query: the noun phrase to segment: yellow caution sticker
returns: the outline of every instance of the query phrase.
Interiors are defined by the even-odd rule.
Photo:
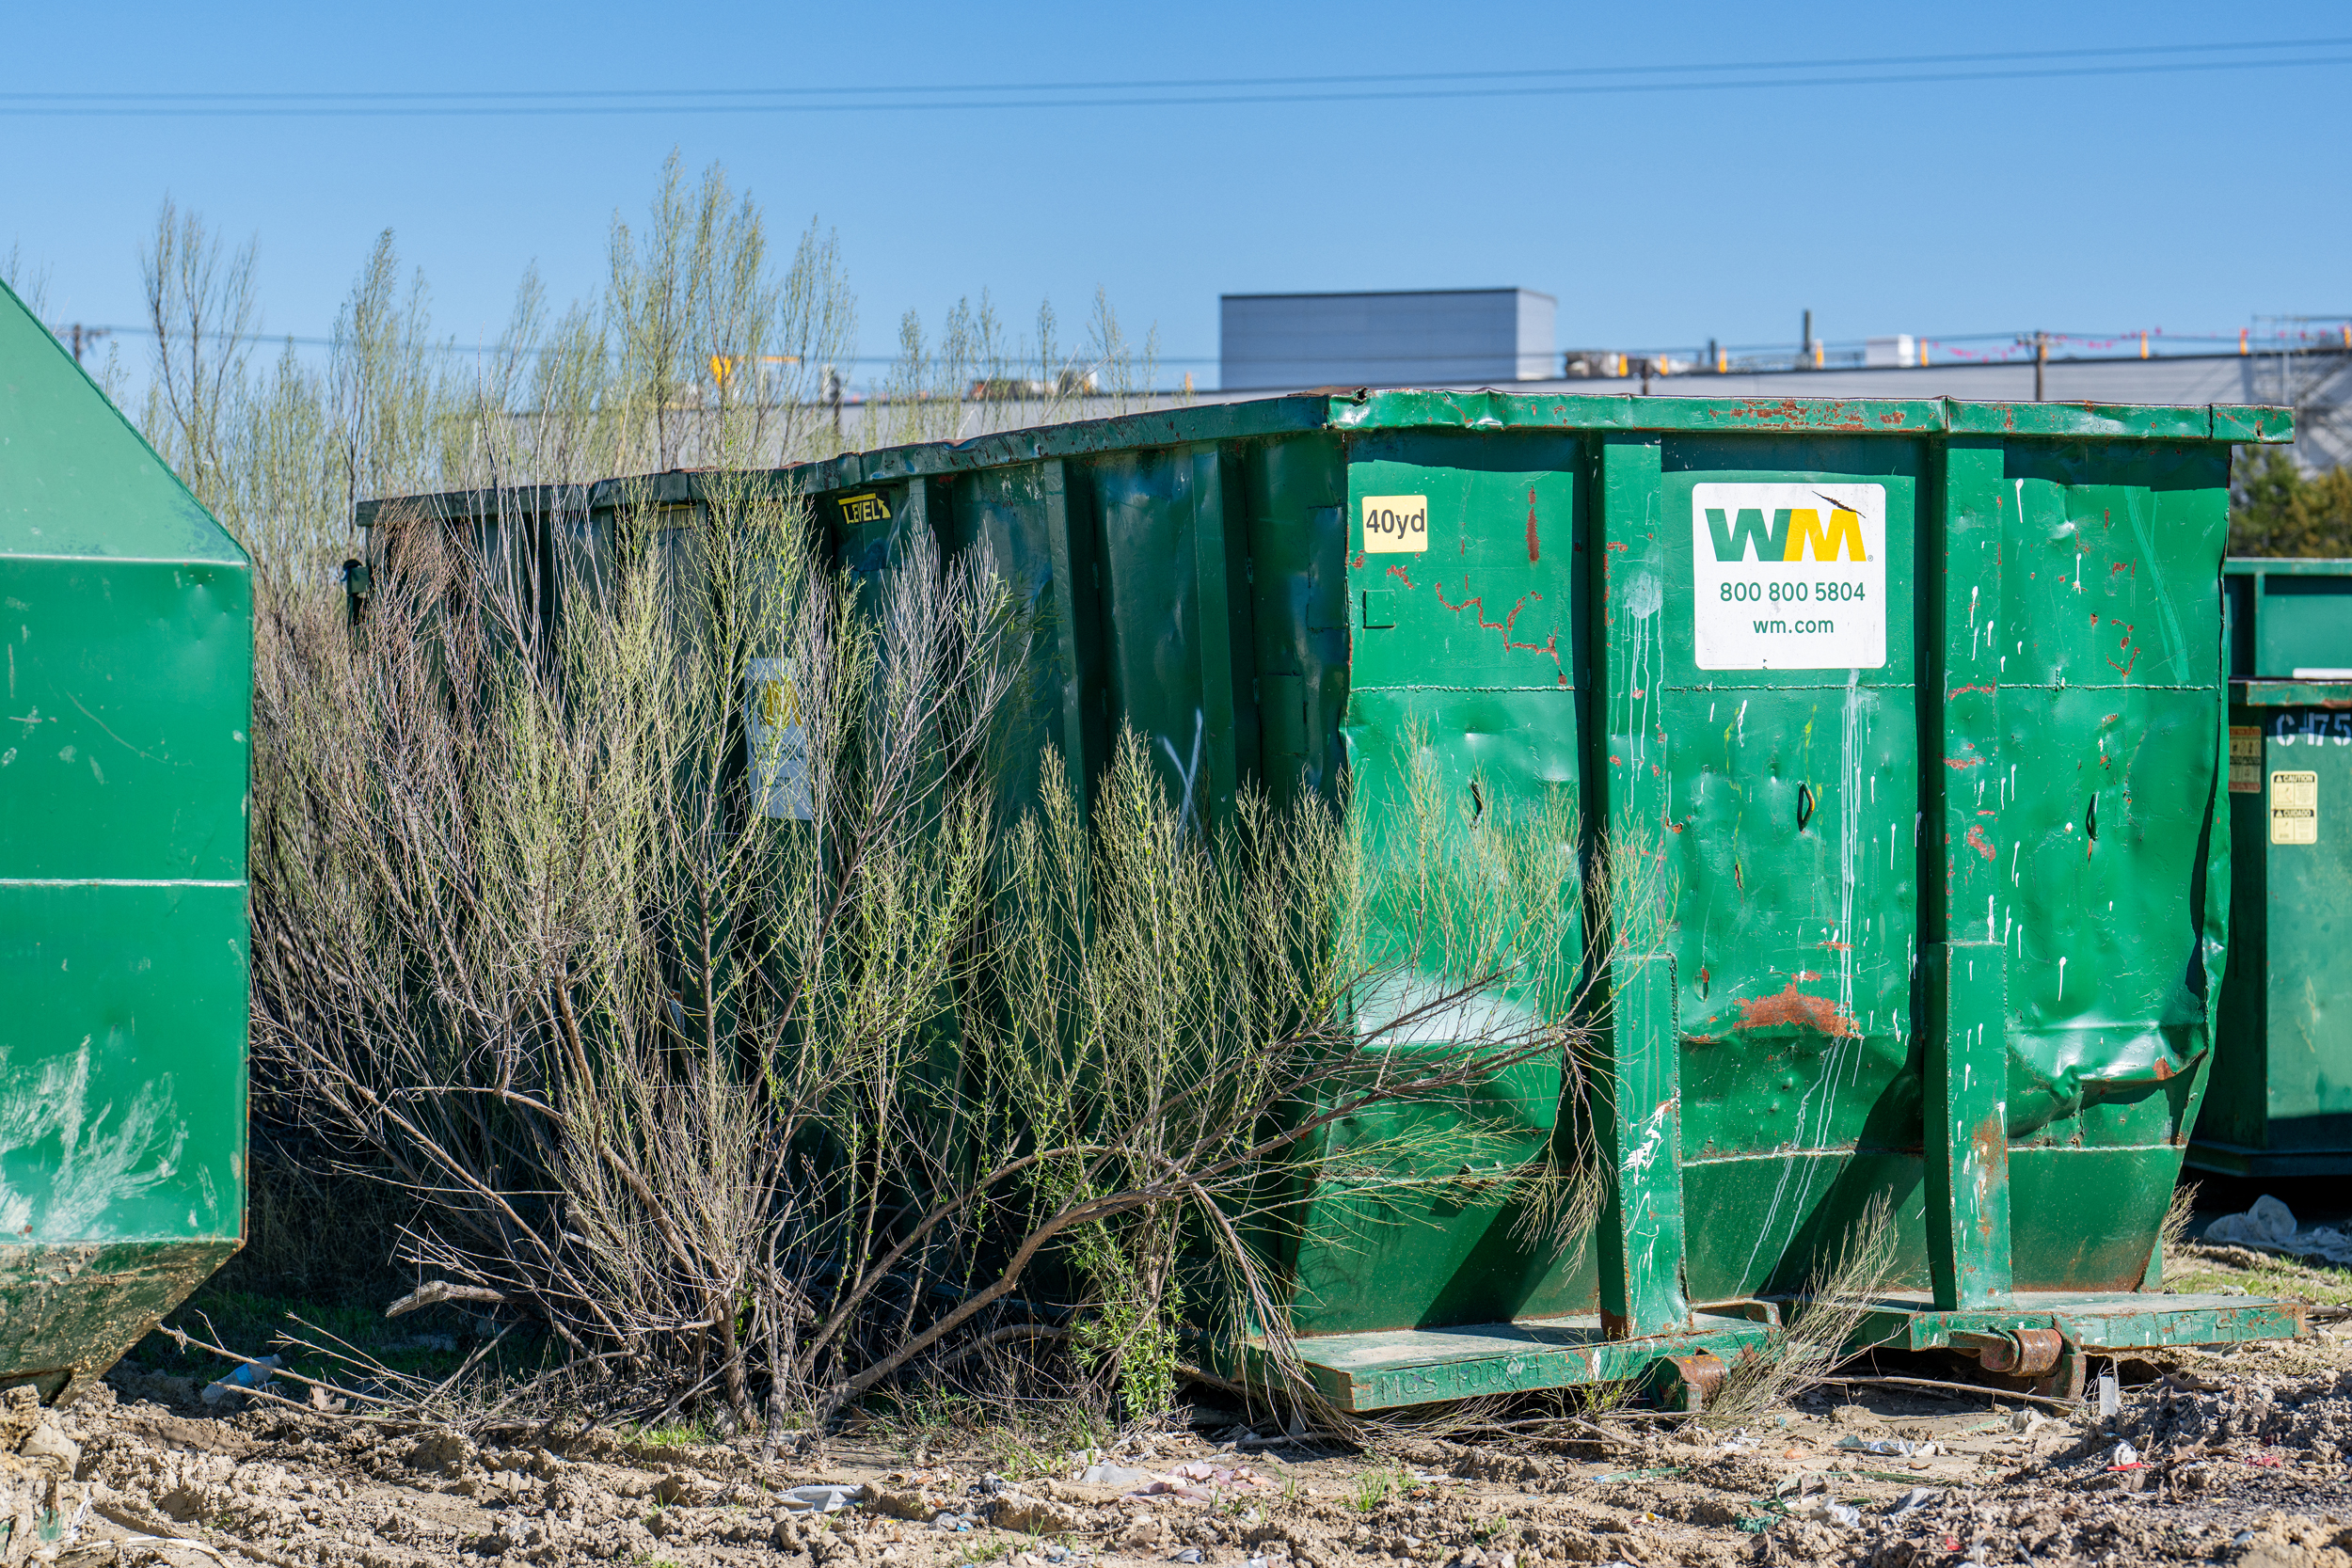
[[[871,492],[841,497],[838,502],[844,522],[847,526],[891,520],[893,515],[882,496]]]
[[[1426,496],[1366,496],[1361,499],[1362,548],[1365,553],[1419,553],[1428,549],[1428,503]]]
[[[2232,793],[2262,793],[2263,733],[2259,726],[2232,725],[2230,729],[2230,766],[2229,787]]]
[[[2274,770],[2270,774],[2270,842],[2275,845],[2311,845],[2316,843],[2317,775],[2315,771]]]

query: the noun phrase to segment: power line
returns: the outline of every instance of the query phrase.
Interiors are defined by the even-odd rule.
[[[208,341],[240,341],[259,348],[277,344],[332,349],[342,341],[334,338],[258,332],[240,334],[208,331],[198,335]],[[568,352],[556,346],[470,345],[448,341],[419,345],[427,353],[480,356],[512,354],[532,356]],[[2335,350],[2336,336],[2280,332],[2245,341],[2265,353],[2305,347]],[[2237,330],[2200,333],[2148,328],[2153,347],[2180,344],[2239,344],[2243,339]],[[2141,336],[2141,328],[2118,331],[2044,333],[2053,347],[2070,342],[2088,347],[2122,343]],[[1940,345],[1987,342],[2016,346],[2022,335],[2014,331],[1914,334],[1915,339]],[[1469,350],[1429,355],[1369,354],[1353,356],[1364,364],[1446,363],[1485,356]],[[103,335],[157,336],[154,325],[59,325],[50,329],[60,338],[72,331],[89,339]],[[1788,343],[1724,343],[1719,346],[1728,355],[1777,354],[1801,346]],[[1222,356],[1158,356],[1152,361],[1161,366],[1209,366],[1221,364]],[[899,355],[845,355],[832,361],[843,365],[896,365],[903,360]],[[1697,352],[1695,345],[1652,346],[1625,349],[1634,356]],[[2257,319],[2352,324],[2352,313]],[[1849,351],[1865,346],[1867,339],[1822,340],[1823,347]],[[1495,357],[1526,357],[1505,350]],[[1315,355],[1318,362],[1335,363],[1330,356]],[[1560,356],[1561,349],[1545,352],[1547,360]],[[1256,359],[1298,357],[1268,354]]]
[[[805,114],[991,109],[1112,108],[1629,95],[1707,91],[2111,77],[2335,67],[2352,63],[2352,55],[2305,55],[2275,58],[2212,58],[2214,53],[2352,48],[2352,37],[2119,48],[1784,61],[1567,68],[1499,71],[1020,84],[880,85],[833,87],[261,92],[34,92],[0,94],[0,116],[92,118],[532,118],[673,114]],[[2099,63],[2003,66],[1986,70],[1907,68],[2068,59]],[[1117,91],[1147,96],[1018,98],[1008,93],[1099,94]],[[1641,74],[1681,78],[1657,81],[1561,80]],[[1342,91],[1222,90],[1352,86]],[[1452,82],[1459,86],[1387,87],[1378,84]],[[2150,59],[2143,56],[2192,55],[2198,59]]]
[[[2293,40],[1782,60],[1441,71],[1056,82],[847,85],[806,87],[510,89],[356,89],[251,91],[111,89],[0,94],[0,101],[302,103],[346,101],[563,100],[849,95],[1251,87],[1442,81],[1477,81],[1590,76],[1918,66],[2094,57],[2099,58],[2256,50],[2352,47],[2352,37]]]

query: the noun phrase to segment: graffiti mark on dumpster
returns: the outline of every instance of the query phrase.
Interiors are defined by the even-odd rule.
[[[106,1211],[173,1178],[189,1134],[186,1123],[175,1117],[172,1077],[165,1073],[141,1086],[129,1106],[119,1112],[112,1101],[90,1109],[91,1038],[85,1037],[75,1053],[19,1068],[9,1065],[6,1050],[0,1050],[0,1153],[13,1153],[55,1142],[56,1164],[47,1180],[46,1203],[0,1180],[0,1229],[11,1235],[90,1239],[107,1235]]]

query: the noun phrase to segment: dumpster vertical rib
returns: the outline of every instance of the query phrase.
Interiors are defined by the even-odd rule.
[[[1599,448],[1602,548],[1593,553],[1600,613],[1592,616],[1604,725],[1596,772],[1603,781],[1614,931],[1596,1130],[1603,1167],[1612,1178],[1599,1240],[1598,1275],[1603,1324],[1613,1338],[1643,1338],[1687,1328],[1690,1318],[1683,1281],[1684,1221],[1680,1168],[1679,1054],[1673,958],[1663,950],[1662,890],[1655,885],[1668,805],[1663,743],[1656,715],[1665,671],[1663,599],[1667,557],[1661,532],[1661,447],[1657,436],[1609,435]]]
[[[2008,502],[2002,491],[2005,447],[1997,440],[1955,438],[1946,448],[1939,498],[1930,511],[1937,547],[1921,553],[1934,582],[1922,596],[1935,625],[1929,656],[1933,662],[1934,733],[1923,737],[1942,765],[1923,767],[1927,840],[1924,872],[1936,922],[1922,944],[1928,1009],[1922,1069],[1930,1273],[1938,1308],[1983,1307],[2006,1299],[2012,1282],[2006,1112],[2006,956],[1998,910],[2010,862],[2001,832],[2007,763],[2002,756],[1998,689],[2001,675],[2002,546]]]
[[[1235,680],[1236,644],[1228,542],[1226,480],[1220,448],[1210,447],[1193,451],[1190,483],[1199,610],[1199,652],[1211,789],[1202,820],[1230,819],[1242,767]]]
[[[1073,800],[1083,803],[1089,800],[1089,782],[1099,759],[1089,740],[1084,689],[1089,677],[1100,679],[1093,657],[1097,644],[1094,636],[1099,602],[1089,543],[1073,533],[1069,480],[1065,460],[1052,459],[1041,464],[1040,483],[1058,612],[1055,628],[1061,669],[1060,743]]]

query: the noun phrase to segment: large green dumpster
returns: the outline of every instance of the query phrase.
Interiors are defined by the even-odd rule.
[[[2296,1333],[2300,1308],[2261,1300],[2158,1294],[2158,1233],[2205,1083],[2229,900],[2218,570],[2232,443],[2286,439],[2288,417],[2272,410],[1548,396],[1403,390],[1220,404],[853,455],[787,472],[851,566],[919,530],[957,550],[981,544],[1041,612],[1040,725],[1084,781],[1099,776],[1120,724],[1140,730],[1182,796],[1217,813],[1252,779],[1280,797],[1349,778],[1360,800],[1418,766],[1518,799],[1574,789],[1592,847],[1646,866],[1666,902],[1656,940],[1612,942],[1598,1143],[1613,1180],[1593,1246],[1563,1255],[1518,1225],[1508,1183],[1438,1182],[1374,1214],[1338,1180],[1309,1195],[1281,1259],[1303,1362],[1333,1401],[1360,1409],[1633,1374],[1669,1360],[1703,1388],[1877,1198],[1892,1205],[1909,1282],[1864,1324],[1873,1341],[1962,1350],[2069,1386],[2090,1352]],[[1564,1119],[1562,1070],[1523,1067],[1495,1094],[1537,1151]],[[692,507],[702,482],[681,473],[628,483],[633,500]],[[426,510],[458,522],[480,503],[444,497]]]
[[[2227,562],[2224,583],[2229,623],[2233,919],[2211,1087],[2188,1157],[2191,1164],[2218,1172],[2262,1178],[2352,1173],[2352,970],[2343,959],[2352,930],[2352,834],[2344,831],[2344,813],[2352,803],[2352,561],[2239,559]]]
[[[251,672],[250,578],[244,554],[13,295],[0,290],[0,1384],[33,1381],[50,1391],[102,1371],[241,1243],[245,1204],[247,969],[246,819]]]

